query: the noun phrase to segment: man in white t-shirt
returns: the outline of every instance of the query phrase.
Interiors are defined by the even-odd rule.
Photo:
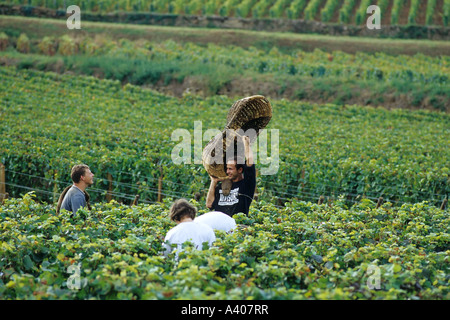
[[[171,229],[166,235],[163,246],[165,248],[164,255],[166,256],[173,251],[172,250],[177,249],[177,253],[182,250],[182,244],[188,241],[194,244],[194,247],[199,250],[203,249],[205,243],[210,247],[216,239],[213,229],[207,225],[202,223],[194,222],[195,217],[197,212],[196,208],[185,199],[179,199],[173,203],[170,209],[170,216],[171,220],[177,223],[177,226]],[[176,253],[176,258],[179,256]]]
[[[203,223],[209,226],[213,229],[218,230],[222,230],[226,232],[231,232],[237,227],[235,219],[226,214],[222,212],[216,211],[211,211],[196,217],[195,222]]]

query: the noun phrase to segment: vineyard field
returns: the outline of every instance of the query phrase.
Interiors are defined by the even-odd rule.
[[[151,299],[166,300],[181,299],[185,300],[304,299],[330,300],[383,299],[449,300],[449,271],[450,237],[448,232],[449,212],[421,203],[393,208],[388,203],[376,210],[370,201],[362,202],[346,210],[340,203],[332,207],[296,201],[289,202],[282,210],[261,200],[251,207],[249,218],[242,214],[234,215],[240,227],[232,235],[217,231],[217,240],[209,249],[202,251],[192,250],[188,245],[176,261],[170,256],[166,258],[160,253],[165,233],[173,226],[168,217],[169,202],[154,205],[124,206],[116,202],[96,204],[91,212],[83,211],[78,218],[71,218],[65,211],[58,216],[53,215],[54,207],[34,203],[32,193],[18,199],[9,199],[0,209],[0,296],[5,299],[113,299],[128,300]],[[201,214],[205,211],[194,201]],[[78,283],[73,280],[74,275],[78,276]]]
[[[194,164],[192,154],[190,163],[175,165],[171,158],[172,149],[181,141],[170,139],[174,129],[187,129],[193,137],[194,121],[203,122],[203,131],[210,129],[222,130],[227,113],[234,100],[225,96],[203,97],[187,94],[180,98],[171,97],[130,84],[123,86],[116,80],[100,80],[96,78],[17,69],[12,67],[1,67],[0,126],[4,143],[0,145],[1,161],[7,169],[6,178],[11,196],[18,196],[25,191],[16,186],[27,186],[42,190],[41,198],[53,201],[52,192],[62,190],[70,181],[68,169],[76,162],[88,163],[96,174],[96,184],[92,192],[93,199],[103,199],[108,185],[107,175],[112,174],[116,196],[126,195],[123,202],[139,193],[141,200],[156,201],[155,189],[162,172],[165,194],[192,197],[197,193],[202,197],[206,195],[209,179],[202,165]],[[321,105],[283,100],[272,101],[274,114],[268,129],[279,129],[279,169],[275,175],[260,175],[258,179],[259,197],[266,200],[274,199],[277,203],[293,197],[315,201],[321,195],[337,198],[341,193],[352,199],[365,196],[375,199],[381,196],[394,202],[416,202],[426,200],[438,206],[449,191],[448,144],[449,114],[429,111],[393,110],[359,106]],[[75,118],[83,122],[83,130],[73,123]]]
[[[450,162],[450,50],[449,34],[450,0],[290,0],[189,0],[122,0],[118,1],[0,0],[0,300],[157,300],[145,310],[160,308],[166,317],[200,316],[195,307],[235,305],[234,314],[215,314],[216,318],[248,315],[246,306],[257,306],[272,318],[290,317],[296,311],[307,312],[297,300],[450,300]],[[215,229],[215,241],[198,251],[189,241],[172,245],[183,250],[164,254],[166,234],[178,224],[170,219],[173,201],[184,198],[196,208],[197,217],[210,211],[206,206],[211,180],[202,162],[202,150],[237,118],[227,114],[238,99],[262,94],[272,105],[270,121],[251,145],[256,169],[256,184],[248,214],[233,214],[238,227],[229,233]],[[71,169],[75,164],[87,164],[95,177],[86,190],[90,204],[74,213],[56,210],[61,191],[72,184]],[[383,31],[375,35],[365,26],[368,5],[380,6]],[[65,8],[74,3],[82,8],[82,29],[70,29]],[[311,314],[326,317],[323,310],[313,306]],[[242,128],[267,120],[248,119]],[[330,317],[336,317],[336,309],[329,307]],[[274,300],[285,300],[290,303],[275,305]]]

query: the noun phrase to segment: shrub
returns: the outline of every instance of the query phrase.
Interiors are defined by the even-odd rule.
[[[292,2],[287,10],[287,14],[290,19],[297,19],[299,18],[302,11],[306,4],[306,0],[296,0]]]
[[[450,16],[450,0],[446,0],[444,1],[443,16],[443,23],[446,28],[449,24]]]
[[[9,43],[9,39],[7,35],[3,32],[1,32],[0,35],[0,51],[3,51],[8,47]]]
[[[358,9],[356,13],[355,20],[355,24],[358,25],[365,23],[366,11],[367,9],[370,5],[371,1],[369,0],[362,0],[359,8]]]
[[[53,37],[46,36],[39,42],[38,47],[40,52],[46,55],[48,55],[52,56],[56,53],[57,45]]]
[[[82,54],[93,55],[95,52],[99,47],[99,46],[95,41],[90,38],[86,37],[80,42],[79,47],[79,52]]]
[[[323,8],[322,7],[321,14],[322,22],[326,22],[330,21],[336,8],[339,4],[339,1],[335,0],[328,0]]]
[[[73,38],[69,37],[68,35],[64,35],[59,39],[58,53],[62,55],[67,56],[72,55],[77,53],[77,45]]]
[[[355,0],[345,0],[340,10],[339,11],[339,22],[342,23],[347,23],[349,22],[349,18],[355,4]]]
[[[319,7],[321,3],[321,0],[311,0],[306,7],[304,12],[304,16],[305,20],[314,20],[315,17],[318,11]]]
[[[22,33],[19,37],[17,41],[16,49],[20,52],[23,53],[29,53],[30,51],[30,41],[26,34],[24,33]]]
[[[398,21],[400,13],[400,11],[404,3],[404,0],[394,0],[393,5],[391,11],[391,24],[393,25],[397,25],[399,21]]]
[[[427,5],[426,14],[426,20],[425,24],[428,25],[432,25],[433,23],[433,16],[435,11],[436,5],[436,0],[429,0]]]
[[[408,20],[408,24],[416,24],[416,19],[419,8],[420,2],[417,0],[411,0],[410,11],[409,9]]]

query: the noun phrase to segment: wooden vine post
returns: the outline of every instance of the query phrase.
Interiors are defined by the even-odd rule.
[[[380,207],[383,203],[383,197],[380,196],[378,199],[376,207],[376,209],[380,208]]]
[[[447,205],[448,200],[447,197],[445,197],[442,203],[440,208],[441,210],[445,210],[445,209]]]
[[[163,173],[163,169],[162,167],[158,168],[160,169],[160,176],[158,180],[158,191],[157,200],[158,202],[162,202],[162,187]]]
[[[6,192],[6,184],[5,171],[5,167],[1,162],[0,165],[0,205],[6,199],[8,195]]]
[[[302,168],[301,173],[301,179],[302,191],[304,190],[305,186],[304,180],[305,178],[305,170],[306,169]]]
[[[323,204],[323,203],[325,199],[325,198],[322,194],[319,198],[318,203],[319,205]]]
[[[139,198],[140,198],[139,194],[137,194],[134,199],[131,205],[134,206],[136,206],[138,203]]]
[[[58,172],[56,169],[54,172],[54,176],[53,193],[53,202],[58,202],[59,198],[58,184],[57,179],[58,181]]]
[[[106,193],[106,201],[109,202],[112,200],[112,188],[113,178],[111,174],[109,172],[107,175],[107,179],[109,183],[107,195]]]

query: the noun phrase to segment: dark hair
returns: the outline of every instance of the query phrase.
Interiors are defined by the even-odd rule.
[[[195,218],[197,211],[196,207],[190,203],[185,199],[177,199],[172,205],[170,209],[170,219],[174,221],[180,221],[183,217],[187,216],[191,218],[191,219],[195,219]]]
[[[235,155],[236,156],[231,157],[227,157],[227,164],[229,160],[230,161],[234,161],[236,168],[237,172],[241,167],[244,171],[245,158],[244,157]]]
[[[87,169],[89,169],[90,168],[86,165],[84,164],[80,164],[72,167],[71,174],[71,178],[74,183],[79,183],[79,182],[81,178],[85,173]]]
[[[243,171],[244,169],[244,164],[243,163],[239,163],[236,161],[235,167],[236,165],[236,169],[238,172],[241,167]]]

